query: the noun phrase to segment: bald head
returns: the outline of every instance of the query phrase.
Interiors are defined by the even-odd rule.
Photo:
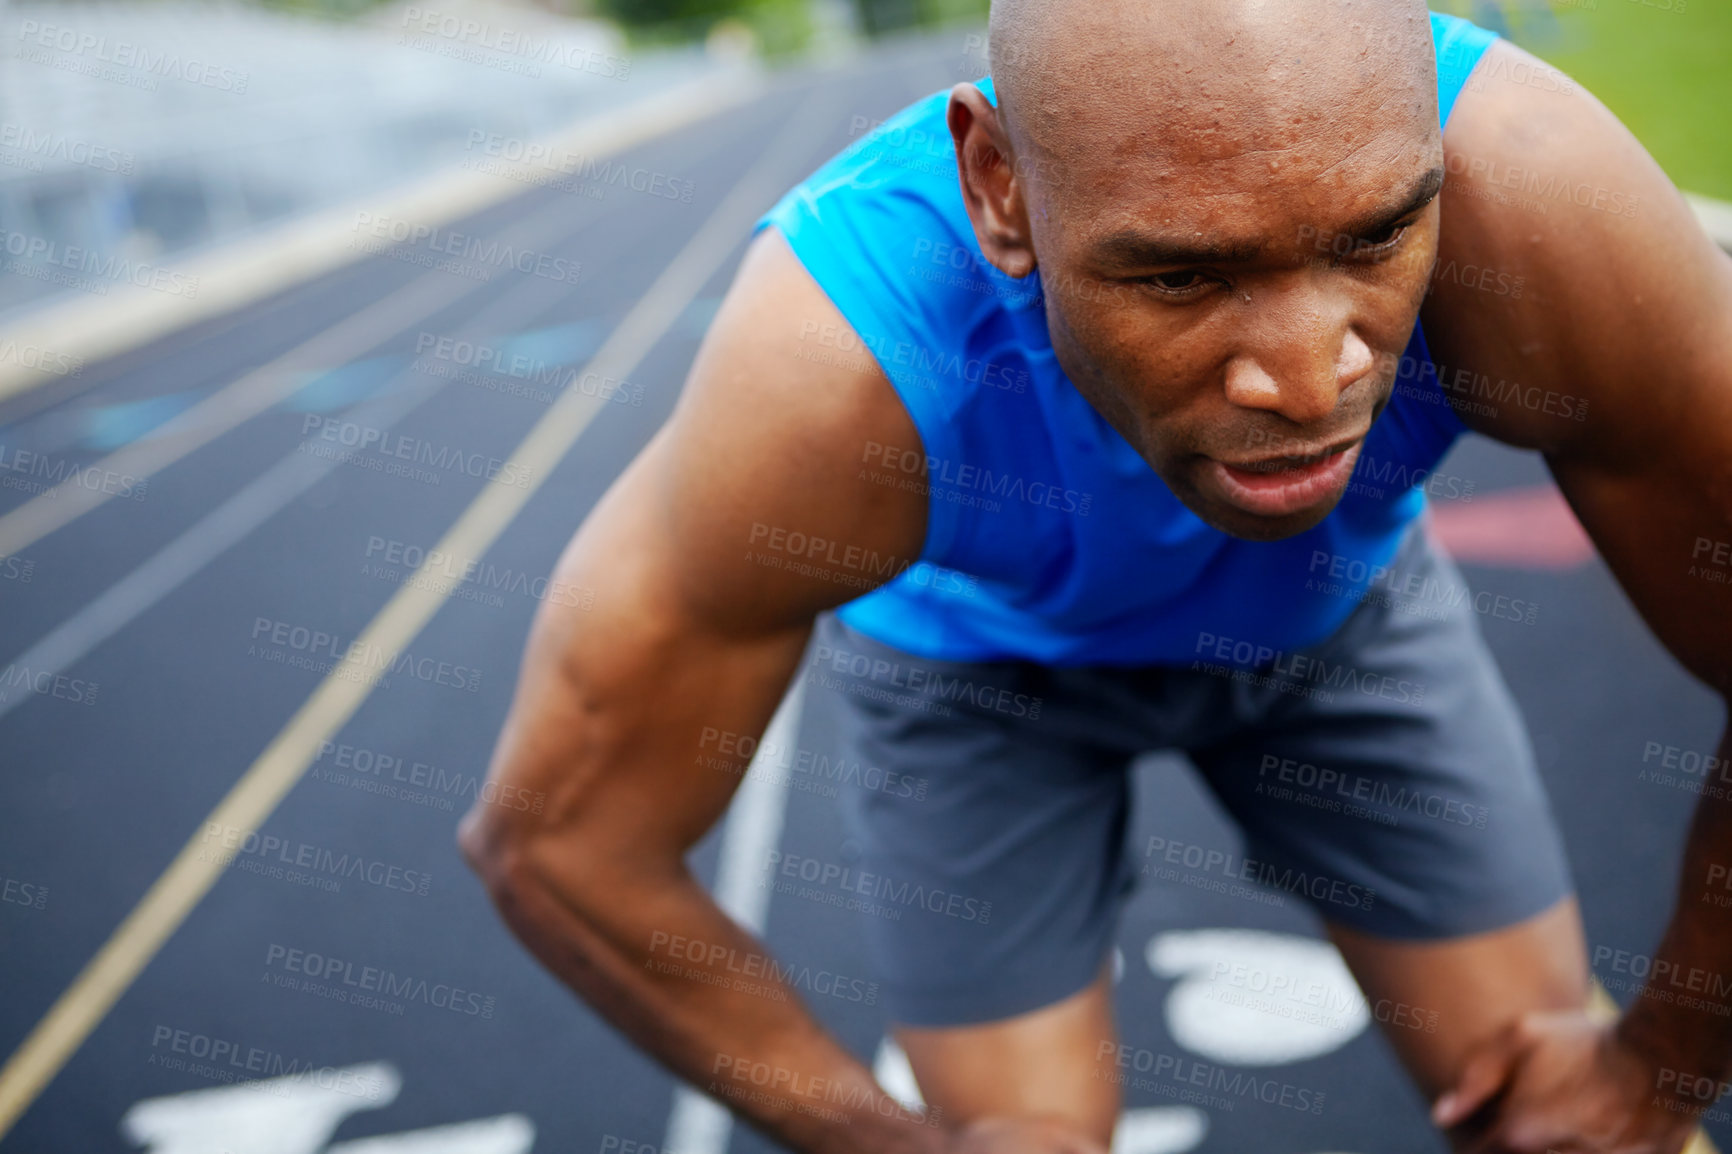
[[[1226,532],[1262,540],[1315,526],[1342,491],[1279,514],[1258,512],[1219,470],[1268,455],[1268,445],[1295,446],[1282,455],[1337,459],[1363,437],[1388,399],[1436,258],[1444,172],[1431,20],[1422,0],[993,0],[990,54],[998,107],[972,84],[953,88],[947,116],[959,164],[963,200],[984,257],[1013,279],[1039,272],[1051,345],[1066,376],[1192,510]]]
[[[1318,140],[1343,140],[1364,126],[1365,112],[1424,131],[1436,124],[1432,39],[1424,0],[993,0],[990,25],[991,67],[1005,128],[1017,153],[1071,170],[1090,153],[1129,153],[1175,166],[1192,166],[1255,153],[1274,158]]]

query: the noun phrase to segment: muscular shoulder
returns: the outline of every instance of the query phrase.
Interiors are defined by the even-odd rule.
[[[756,237],[695,361],[686,389],[655,450],[659,454],[668,531],[686,553],[678,565],[689,601],[744,623],[808,616],[862,594],[919,558],[925,531],[926,502],[916,489],[887,488],[870,482],[865,463],[888,452],[921,452],[921,441],[896,392],[836,308],[772,227]]]
[[[1557,453],[1587,452],[1605,458],[1650,451],[1660,433],[1654,417],[1713,379],[1705,361],[1727,353],[1726,303],[1732,299],[1732,267],[1705,236],[1669,180],[1630,133],[1582,85],[1505,41],[1492,45],[1460,96],[1444,137],[1448,177],[1444,186],[1439,260],[1423,316],[1447,393],[1468,425],[1504,441]]]

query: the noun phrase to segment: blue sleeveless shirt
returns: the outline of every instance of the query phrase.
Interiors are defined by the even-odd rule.
[[[1422,511],[1430,472],[1464,428],[1445,401],[1417,321],[1387,407],[1371,428],[1346,496],[1318,526],[1282,541],[1250,542],[1222,533],[1193,514],[1066,378],[1051,347],[1038,276],[1010,279],[983,258],[964,207],[946,115],[947,91],[913,104],[848,148],[784,196],[757,226],[775,225],[853,331],[804,330],[802,356],[843,364],[873,358],[887,375],[919,431],[925,459],[866,446],[859,468],[863,482],[908,486],[928,496],[928,528],[919,564],[837,611],[844,623],[887,644],[933,660],[1025,659],[1053,665],[1176,665],[1238,653],[1237,664],[1322,641],[1344,622]],[[1469,73],[1496,36],[1462,19],[1432,14],[1441,120],[1445,122]],[[978,84],[993,99],[990,78]]]

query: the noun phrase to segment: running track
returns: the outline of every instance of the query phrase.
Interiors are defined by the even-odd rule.
[[[496,270],[481,281],[378,256],[100,365],[0,408],[0,479],[28,477],[16,453],[97,469],[219,389],[396,293],[410,304],[338,360],[304,369],[283,398],[152,475],[142,493],[108,501],[0,560],[0,711],[0,1056],[14,1052],[316,688],[322,675],[297,663],[320,633],[339,651],[379,614],[412,564],[490,484],[450,462],[505,461],[549,407],[544,399],[500,390],[511,378],[434,376],[413,364],[429,334],[485,343],[553,365],[584,366],[737,187],[755,210],[851,139],[850,126],[971,75],[961,33],[873,55],[842,70],[780,77],[762,99],[633,149],[628,162],[694,182],[691,204],[611,188],[601,199],[536,189],[459,226],[583,265],[576,284]],[[0,1142],[0,1151],[280,1152],[632,1154],[628,1142],[663,1147],[676,1088],[543,972],[506,934],[455,850],[452,832],[502,719],[535,599],[515,577],[540,578],[592,503],[665,417],[745,239],[700,279],[627,379],[626,403],[605,403],[484,556],[499,591],[450,599],[408,644],[416,669],[374,690],[260,827],[274,851],[237,856]],[[1470,440],[1443,468],[1475,483],[1475,503],[1448,503],[1490,563],[1467,565],[1475,590],[1537,606],[1532,624],[1485,615],[1484,629],[1526,713],[1577,871],[1593,946],[1642,953],[1658,938],[1691,797],[1641,776],[1654,749],[1711,750],[1719,711],[1647,635],[1599,561],[1484,546],[1510,537],[1491,497],[1545,484],[1537,459]],[[1122,932],[1121,1033],[1153,1073],[1196,1062],[1283,1089],[1289,1106],[1229,1093],[1186,1105],[1170,1075],[1129,1089],[1126,1151],[1442,1151],[1381,1040],[1341,1001],[1308,1031],[1272,1002],[1228,1012],[1235,990],[1209,977],[1239,960],[1326,990],[1340,988],[1310,913],[1209,891],[1192,877],[1146,884]],[[1176,763],[1156,756],[1140,769],[1136,845],[1153,836],[1232,852],[1237,839]],[[767,905],[769,943],[786,960],[862,979],[859,914],[779,896]],[[300,451],[331,420],[413,439],[441,463],[401,476]],[[848,853],[826,798],[784,789],[769,828],[783,851],[839,861]],[[388,969],[409,993],[379,1007],[285,984],[292,950],[337,974]],[[873,1005],[819,996],[814,1009],[863,1058],[877,1054],[884,1023]],[[257,1077],[259,1069],[331,1068],[320,1087],[211,1097],[226,1081]],[[770,1147],[755,1135],[693,1128],[681,1154],[750,1154]],[[60,680],[33,678],[59,629]],[[327,867],[344,854],[367,861],[366,874],[337,876]],[[696,855],[704,877],[717,872],[719,832]],[[30,492],[0,487],[0,515],[24,507]]]

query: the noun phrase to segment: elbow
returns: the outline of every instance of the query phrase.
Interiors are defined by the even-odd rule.
[[[460,821],[456,839],[463,858],[480,880],[494,911],[511,934],[546,966],[583,993],[579,976],[591,972],[597,963],[593,908],[549,867],[547,830],[498,816],[494,807],[476,804]]]
[[[456,841],[463,859],[481,881],[494,905],[512,926],[562,914],[582,914],[607,905],[590,880],[604,871],[594,851],[594,840],[580,824],[551,825],[544,816],[478,801],[460,821]]]
[[[466,812],[459,822],[456,835],[457,846],[463,859],[473,872],[485,879],[488,865],[494,851],[490,836],[484,825],[485,818],[478,806]]]
[[[476,804],[459,823],[456,841],[464,860],[480,879],[492,906],[507,929],[548,967],[583,990],[581,975],[590,974],[618,949],[607,944],[630,914],[615,879],[605,872],[582,829],[547,825],[542,818],[499,812],[496,806]]]
[[[581,906],[546,871],[544,832],[496,813],[497,807],[476,804],[459,823],[456,843],[465,861],[481,882],[493,909],[513,935],[534,951],[539,943],[570,938],[569,917],[581,915]]]
[[[496,905],[503,904],[510,894],[521,891],[529,881],[530,845],[535,833],[513,814],[499,812],[498,807],[477,802],[459,822],[456,841],[462,858],[483,883]]]

